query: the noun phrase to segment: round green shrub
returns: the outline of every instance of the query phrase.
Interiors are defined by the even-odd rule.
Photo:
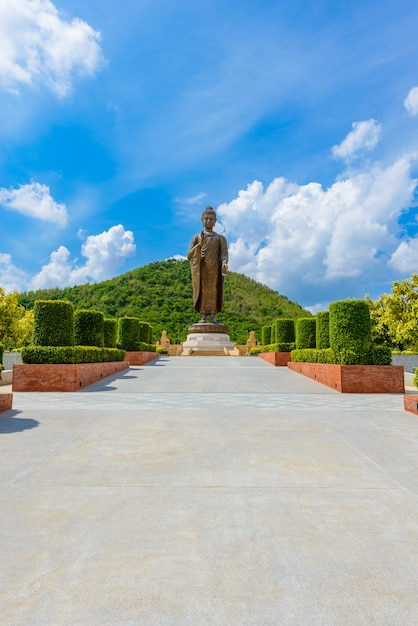
[[[75,345],[82,346],[90,346],[103,347],[104,341],[104,316],[102,312],[93,310],[76,310],[74,316]]]
[[[295,341],[295,324],[293,319],[287,318],[280,318],[274,321],[274,341],[271,343],[289,343]]]
[[[336,363],[341,364],[370,364],[372,343],[371,328],[370,310],[366,301],[362,300],[346,300],[331,303],[329,310],[330,315],[329,324],[330,346]]]
[[[271,326],[263,326],[261,336],[262,334],[262,339],[261,343],[263,346],[268,345],[271,343]]]
[[[112,348],[116,348],[117,336],[117,320],[110,318],[104,318],[104,347]]]
[[[329,330],[329,311],[323,311],[316,314],[316,345],[317,349],[326,349],[330,347]]]
[[[139,333],[139,318],[126,316],[118,319],[118,333],[117,344],[119,348],[129,351],[138,351],[140,346]]]
[[[74,345],[74,308],[71,302],[63,300],[36,300],[34,304],[34,322],[33,345],[42,346],[70,346]]]
[[[315,317],[307,317],[305,318],[298,318],[295,324],[296,344],[296,348],[299,349],[316,348],[316,321]]]

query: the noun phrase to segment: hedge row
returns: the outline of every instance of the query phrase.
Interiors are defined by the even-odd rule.
[[[104,347],[138,351],[142,350],[155,351],[155,345],[152,349],[153,331],[152,326],[147,322],[141,322],[139,318],[127,317],[117,319],[105,319],[103,313],[95,310],[75,310],[71,302],[60,300],[36,300],[34,307],[34,325],[33,346],[94,346],[100,348]]]
[[[114,348],[103,348],[91,346],[28,346],[21,349],[22,362],[25,364],[71,364],[90,363],[120,361],[125,361],[126,351]]]
[[[355,365],[386,365],[391,364],[391,350],[384,346],[374,346],[372,340],[370,311],[367,302],[363,300],[346,300],[332,303],[328,312],[318,313],[315,317],[299,318],[295,321],[283,319],[276,320],[271,327],[270,344],[263,345],[260,351],[266,352],[273,351],[286,351],[283,346],[296,339],[295,349],[291,349],[291,356],[293,361],[299,361],[323,363]],[[268,331],[263,329],[265,338],[268,338]],[[287,339],[279,339],[285,335]],[[294,339],[290,338],[293,331]]]
[[[295,349],[296,345],[294,341],[289,343],[277,343],[266,345],[262,345],[259,350],[259,352],[265,353],[266,352],[290,352]]]
[[[336,355],[331,348],[323,349],[296,349],[291,352],[291,358],[293,362],[301,362],[350,365],[362,364],[373,365],[391,365],[392,357],[392,353],[390,348],[386,346],[372,346],[364,359],[366,363],[359,363],[359,359],[357,358],[348,359],[344,362],[341,361],[341,355]]]

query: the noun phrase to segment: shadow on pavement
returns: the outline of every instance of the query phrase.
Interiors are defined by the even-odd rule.
[[[7,411],[2,415],[0,415],[0,434],[5,434],[18,432],[22,432],[25,430],[36,428],[41,423],[36,420],[29,418],[18,418],[17,416],[22,411],[10,410],[12,411]]]

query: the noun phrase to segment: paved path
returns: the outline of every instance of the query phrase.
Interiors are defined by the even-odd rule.
[[[361,625],[413,626],[418,623],[418,418],[404,411],[402,395],[342,395],[284,368],[274,368],[257,358],[215,357],[161,358],[150,366],[133,368],[77,393],[14,393],[13,411],[0,415],[0,622],[2,626],[121,625],[167,626],[246,625],[344,626]]]

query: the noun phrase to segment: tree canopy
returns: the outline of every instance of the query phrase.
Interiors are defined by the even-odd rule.
[[[400,350],[411,350],[418,353],[418,274],[413,273],[410,279],[392,282],[392,294],[382,294],[379,299],[373,301],[367,297],[371,312],[373,336],[375,343],[389,345]]]

